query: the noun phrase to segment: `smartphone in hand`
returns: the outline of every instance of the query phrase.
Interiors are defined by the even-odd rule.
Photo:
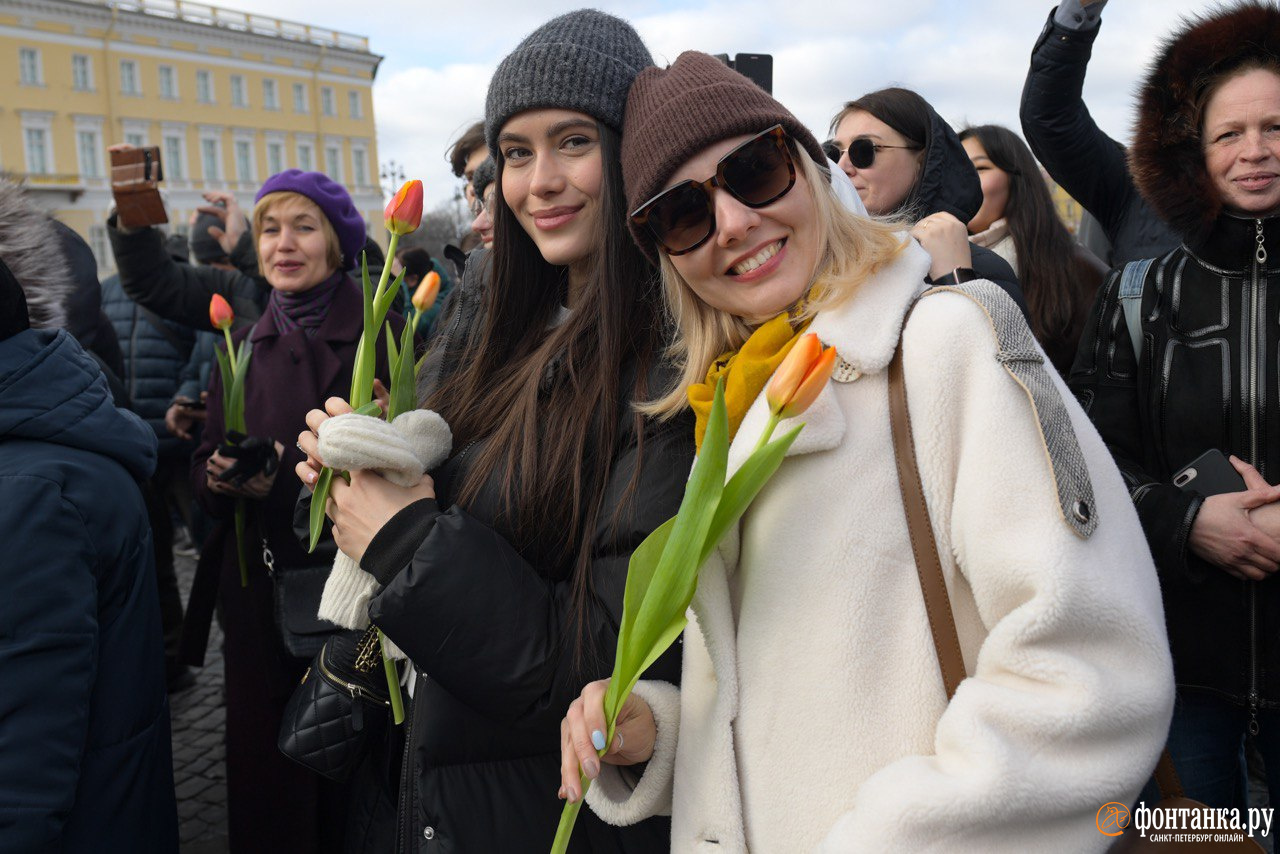
[[[1176,473],[1173,478],[1174,485],[1185,491],[1195,492],[1205,497],[1221,494],[1246,491],[1247,488],[1242,477],[1235,469],[1225,455],[1217,449],[1210,449]]]
[[[159,147],[127,148],[110,151],[112,191],[116,206],[119,225],[125,228],[135,228],[166,223],[168,219],[157,185],[163,178]]]

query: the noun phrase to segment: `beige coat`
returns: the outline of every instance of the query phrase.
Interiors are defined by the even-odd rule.
[[[1105,802],[1133,800],[1160,754],[1172,709],[1173,685],[1158,585],[1142,531],[1118,472],[1087,418],[1042,356],[1013,305],[989,283],[977,283],[988,305],[957,292],[930,294],[914,310],[904,334],[904,370],[920,467],[969,676],[946,702],[905,524],[889,431],[886,368],[929,259],[915,243],[843,305],[820,313],[810,328],[841,354],[837,375],[803,418],[807,423],[781,468],[702,572],[684,639],[683,688],[641,682],[660,725],[656,753],[638,782],[608,766],[587,800],[606,821],[623,824],[672,810],[674,852],[1089,851],[1107,847],[1094,816]],[[730,449],[730,473],[742,464],[763,428],[768,412],[762,395],[749,411]],[[1087,525],[1073,513],[1082,499]]]

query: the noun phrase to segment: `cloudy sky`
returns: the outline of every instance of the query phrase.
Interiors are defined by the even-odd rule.
[[[1054,3],[1025,0],[636,0],[626,3],[602,0],[597,7],[631,20],[661,65],[688,48],[715,53],[768,53],[774,56],[774,94],[822,139],[830,119],[844,101],[893,83],[920,91],[954,125],[995,122],[1018,129],[1017,109],[1029,53]],[[444,156],[459,131],[481,118],[488,79],[497,64],[527,33],[552,16],[582,6],[581,0],[546,0],[537,4],[507,0],[433,0],[429,4],[395,0],[355,5],[346,0],[256,0],[253,11],[369,36],[372,50],[384,57],[373,88],[380,160],[401,164],[408,175],[423,179],[429,206],[449,200],[457,187]],[[1085,100],[1103,128],[1118,139],[1128,141],[1135,84],[1161,36],[1186,15],[1207,10],[1211,0],[1109,0],[1086,83]]]

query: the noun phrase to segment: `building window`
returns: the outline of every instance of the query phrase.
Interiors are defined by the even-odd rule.
[[[219,179],[220,174],[219,163],[218,140],[206,138],[201,140],[201,160],[203,176],[206,181]]]
[[[352,149],[353,173],[353,184],[357,187],[361,187],[366,186],[368,182],[367,163],[367,156],[365,151],[361,149]]]
[[[296,113],[304,114],[308,112],[306,85],[301,83],[295,83],[292,88],[293,94],[293,106]]]
[[[163,166],[166,178],[181,180],[185,178],[185,168],[184,145],[182,137],[175,135],[165,135],[164,140]]]
[[[73,88],[79,91],[92,91],[92,77],[90,56],[76,54],[72,56]]]
[[[236,174],[237,180],[246,183],[253,181],[252,158],[252,151],[251,142],[244,140],[238,140],[234,143]]]
[[[102,169],[98,134],[93,131],[77,131],[77,143],[80,173],[82,177],[98,178],[102,176]]]
[[[326,174],[335,181],[342,183],[341,164],[341,148],[332,146],[326,146],[325,151],[325,160]]]
[[[279,109],[276,80],[271,79],[263,79],[263,108],[271,110],[275,110]]]
[[[357,119],[362,117],[362,102],[360,92],[356,90],[350,90],[348,95],[350,118]]]
[[[99,269],[110,269],[112,256],[105,227],[101,225],[91,225],[89,229],[89,245],[94,256]]]
[[[23,47],[19,50],[20,66],[20,82],[24,85],[43,85],[42,67],[39,49]]]
[[[298,168],[304,171],[313,171],[313,149],[311,144],[298,144],[297,156],[298,162]]]
[[[336,105],[333,87],[321,87],[321,93],[322,111],[325,116],[336,116]]]
[[[231,102],[234,107],[247,107],[247,91],[244,77],[241,75],[232,75],[230,79],[231,93]]]
[[[207,70],[197,70],[196,75],[197,99],[203,103],[214,103],[214,97],[213,84],[211,72]]]
[[[175,99],[178,97],[177,77],[174,67],[166,65],[162,65],[158,67],[159,93],[162,98]]]
[[[139,81],[137,63],[133,60],[121,60],[120,65],[120,90],[122,94],[129,95],[140,95],[141,91]]]
[[[137,148],[146,147],[145,138],[144,134],[136,132],[128,132],[124,134],[124,140],[126,144]]]
[[[47,174],[51,172],[51,159],[48,144],[49,135],[44,128],[26,128],[25,132],[27,172],[31,174]]]
[[[274,175],[284,171],[284,156],[283,145],[278,142],[269,142],[266,149],[267,155],[267,163],[269,175]]]

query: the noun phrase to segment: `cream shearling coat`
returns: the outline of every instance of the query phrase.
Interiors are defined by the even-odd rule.
[[[1095,815],[1104,802],[1134,800],[1164,745],[1173,701],[1172,673],[1155,570],[1127,492],[1102,442],[1051,367],[1052,385],[1064,399],[1094,490],[1098,525],[1086,540],[1064,520],[1041,433],[1028,395],[996,359],[1000,346],[986,311],[962,294],[939,292],[920,301],[904,331],[904,370],[918,459],[969,676],[947,705],[907,533],[888,426],[887,370],[905,315],[930,262],[915,242],[842,306],[822,312],[810,327],[861,375],[830,383],[803,418],[806,425],[781,468],[702,572],[684,639],[682,688],[643,681],[637,689],[652,705],[659,728],[655,753],[639,781],[608,764],[586,797],[604,820],[622,825],[656,813],[673,813],[673,852],[875,852],[940,851],[1079,852],[1105,849],[1112,840],[1096,830]],[[761,394],[747,414],[729,452],[730,474],[740,466],[763,430],[768,408]]]

